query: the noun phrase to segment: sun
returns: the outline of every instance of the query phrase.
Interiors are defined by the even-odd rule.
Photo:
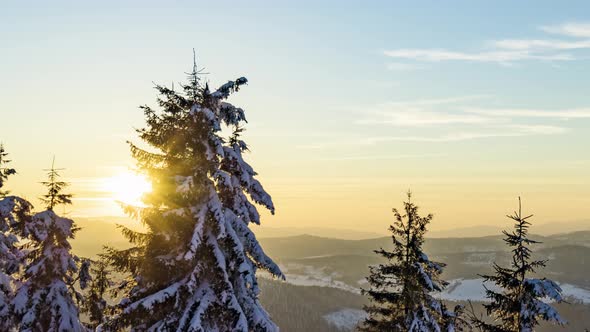
[[[104,180],[103,186],[105,191],[111,194],[113,199],[129,205],[140,206],[144,205],[141,200],[142,196],[146,193],[151,191],[152,189],[151,183],[142,175],[129,171],[125,171]]]

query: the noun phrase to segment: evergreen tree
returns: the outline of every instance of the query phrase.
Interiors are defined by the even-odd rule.
[[[248,146],[240,139],[241,125],[246,122],[244,111],[226,102],[227,97],[248,82],[242,77],[225,84],[212,93],[207,85],[200,82],[199,73],[195,65],[182,92],[158,85],[160,113],[147,106],[142,107],[146,117],[147,127],[138,131],[140,138],[153,148],[149,151],[131,144],[131,150],[140,170],[151,179],[153,191],[144,197],[145,208],[126,207],[127,211],[141,220],[147,230],[144,234],[122,227],[123,233],[135,246],[121,251],[110,249],[109,259],[114,266],[131,274],[119,312],[104,325],[105,329],[117,330],[129,327],[134,331],[274,331],[279,330],[259,303],[256,270],[262,268],[277,277],[283,277],[279,268],[263,251],[250,228],[249,223],[260,224],[260,217],[254,202],[275,213],[272,200],[255,178],[256,172],[241,158]],[[223,125],[235,130],[229,141],[219,135]]]
[[[502,231],[505,236],[504,241],[511,248],[512,256],[512,263],[510,267],[504,267],[494,264],[495,274],[482,276],[486,282],[490,281],[496,284],[502,291],[497,292],[486,288],[486,293],[491,302],[484,305],[488,314],[495,319],[495,323],[488,323],[481,319],[475,319],[474,323],[480,330],[494,332],[526,332],[533,331],[538,324],[540,319],[560,324],[565,323],[556,310],[542,299],[549,299],[559,302],[563,301],[560,288],[554,281],[544,278],[540,279],[528,277],[538,269],[545,266],[546,261],[540,260],[532,260],[531,256],[532,252],[529,246],[540,242],[532,240],[528,237],[528,230],[531,224],[528,220],[532,215],[522,217],[521,202],[519,197],[519,211],[507,216],[515,222],[513,232]]]
[[[60,176],[58,172],[64,169],[57,169],[54,167],[55,161],[54,157],[51,169],[46,169],[47,175],[48,180],[41,183],[46,186],[48,190],[46,194],[39,198],[46,206],[47,210],[53,210],[54,206],[62,204],[67,205],[71,204],[72,195],[62,193],[63,191],[69,184],[65,182],[58,180]]]
[[[49,331],[53,332],[72,331],[85,331],[86,329],[80,321],[76,301],[80,300],[81,296],[74,288],[74,281],[78,280],[81,288],[85,287],[88,281],[87,265],[80,270],[77,265],[78,258],[71,253],[71,246],[69,241],[78,229],[72,220],[58,216],[52,209],[58,204],[70,204],[69,195],[61,194],[61,188],[65,187],[66,183],[55,183],[60,175],[53,166],[49,173],[49,181],[44,183],[48,189],[47,200],[47,210],[35,214],[24,226],[24,234],[31,241],[26,245],[27,251],[24,278],[19,284],[14,300],[14,310],[18,320],[18,327],[20,331]]]
[[[105,315],[108,307],[107,302],[105,299],[106,294],[112,286],[111,273],[108,263],[104,258],[102,258],[92,263],[91,274],[91,281],[86,291],[83,312],[87,314],[90,322],[89,327],[95,328],[104,322]]]
[[[402,215],[397,209],[393,209],[395,220],[389,229],[392,233],[393,247],[392,252],[381,249],[374,252],[386,259],[387,263],[370,267],[371,273],[367,280],[371,286],[369,290],[363,290],[363,294],[368,295],[372,304],[364,307],[369,316],[359,326],[360,331],[412,331],[417,332],[462,330],[463,322],[460,316],[462,310],[462,306],[457,306],[454,311],[448,310],[445,305],[432,296],[432,292],[440,291],[448,284],[439,277],[443,271],[445,264],[431,261],[422,250],[427,225],[432,221],[432,214],[422,217],[418,214],[418,208],[411,200],[411,193],[408,193],[408,201],[404,203],[404,214]]]
[[[8,154],[5,150],[5,149],[2,143],[0,143],[0,198],[4,197],[10,193],[7,191],[3,191],[2,188],[4,185],[4,183],[10,175],[16,174],[16,170],[7,166],[7,165],[11,161],[7,159]]]
[[[5,331],[10,330],[14,325],[14,317],[11,304],[14,294],[15,276],[18,272],[24,255],[18,246],[18,235],[20,230],[20,226],[28,220],[32,206],[29,202],[19,197],[13,196],[6,196],[8,191],[0,191],[0,330]],[[0,143],[0,187],[2,189],[9,175],[17,174],[15,170],[5,166],[9,161],[3,146]]]

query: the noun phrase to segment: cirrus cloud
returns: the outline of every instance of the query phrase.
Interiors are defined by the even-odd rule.
[[[387,50],[383,52],[385,56],[395,59],[399,59],[423,62],[461,61],[468,62],[491,63],[510,65],[517,62],[530,61],[571,61],[579,59],[578,51],[590,49],[590,23],[565,23],[560,25],[538,27],[541,32],[563,36],[575,39],[548,39],[544,38],[526,39],[501,39],[484,42],[481,49],[473,51],[451,50],[443,48],[407,48]]]
[[[574,22],[570,22],[568,23],[564,23],[559,25],[547,26],[542,26],[540,29],[548,33],[563,35],[573,37],[579,37],[586,38],[586,37],[590,38],[590,23]]]

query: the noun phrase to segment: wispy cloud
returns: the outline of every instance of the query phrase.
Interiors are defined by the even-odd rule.
[[[388,70],[393,71],[412,71],[422,69],[426,67],[417,64],[413,64],[396,62],[391,62],[386,64],[386,66]]]
[[[544,125],[510,125],[508,126],[488,129],[484,131],[460,131],[448,134],[437,136],[385,136],[369,137],[361,141],[361,144],[371,145],[383,142],[396,141],[419,142],[449,142],[488,138],[511,137],[518,137],[534,135],[550,135],[561,134],[570,130],[563,127]]]
[[[297,146],[301,149],[325,149],[346,146],[365,146],[388,142],[414,142],[437,143],[496,138],[553,135],[567,134],[571,129],[557,121],[569,119],[590,119],[590,108],[559,109],[547,110],[530,108],[490,108],[471,106],[485,104],[490,95],[469,95],[445,98],[399,101],[385,103],[357,111],[358,116],[354,123],[371,129],[363,128],[359,129],[355,138],[350,138],[350,135],[344,135],[341,140],[317,140],[310,144]],[[388,135],[392,130],[386,127],[393,127],[397,135]]]
[[[357,121],[358,124],[374,124],[391,125],[409,127],[426,126],[452,124],[479,124],[491,122],[491,118],[469,114],[462,114],[440,113],[418,109],[396,108],[395,107],[387,111],[377,112],[370,118],[362,119]]]
[[[478,95],[472,95],[449,97],[445,98],[425,99],[405,101],[397,101],[385,103],[381,105],[409,106],[422,105],[436,105],[453,104],[462,102],[475,100],[492,97],[489,95],[482,94]]]
[[[326,158],[322,158],[319,160],[326,161],[360,161],[367,160],[371,161],[378,160],[391,160],[410,159],[414,159],[431,158],[444,156],[447,154],[439,153],[432,153],[430,154],[403,154],[381,155],[370,155],[348,156],[336,157]]]
[[[357,124],[378,125],[390,125],[404,127],[413,127],[439,125],[462,124],[480,124],[495,121],[495,119],[475,114],[450,112],[443,106],[447,106],[488,97],[485,95],[476,95],[472,96],[465,96],[437,99],[429,99],[414,101],[406,101],[385,103],[377,106],[373,109],[365,110],[365,117],[356,121]]]
[[[450,51],[443,49],[400,49],[396,50],[385,51],[384,54],[390,57],[411,60],[431,62],[452,61],[487,62],[505,64],[509,64],[513,62],[525,60],[537,60],[560,61],[572,60],[574,56],[567,54],[535,54],[528,51],[518,51],[514,50],[498,51],[488,51],[471,53],[467,52]]]
[[[562,134],[571,130],[565,127],[549,125],[512,125],[507,127],[508,129],[512,129],[516,131],[516,136],[537,135],[549,135]]]
[[[572,41],[553,40],[531,39],[505,39],[491,42],[491,45],[498,48],[509,50],[515,50],[531,52],[538,52],[554,50],[567,50],[586,49],[590,48],[590,40]],[[574,59],[570,56],[569,58],[563,58],[562,60]]]
[[[590,39],[590,23],[572,22],[565,23],[558,25],[546,26],[542,26],[540,29],[548,33],[563,35],[573,37],[582,37],[580,38],[589,37]]]
[[[590,27],[589,23],[566,23],[561,25],[540,27],[539,30],[548,33],[577,38],[573,40],[569,39],[503,39],[484,42],[480,50],[468,51],[426,48],[396,49],[384,51],[384,55],[391,58],[425,62],[460,61],[469,62],[494,63],[508,65],[518,62],[531,60],[555,62],[560,61],[571,61],[579,58],[573,52],[590,48]]]
[[[297,149],[306,150],[318,150],[323,149],[329,146],[330,145],[334,145],[331,143],[322,142],[322,143],[302,144],[297,145],[296,147]]]
[[[500,108],[501,109],[469,108],[465,108],[464,111],[470,113],[490,117],[518,117],[541,118],[573,119],[590,118],[590,108],[569,109],[559,110],[522,109]]]

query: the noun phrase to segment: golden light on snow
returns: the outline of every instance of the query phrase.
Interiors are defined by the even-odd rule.
[[[114,200],[136,206],[142,206],[141,197],[146,193],[152,191],[151,183],[142,175],[129,171],[125,171],[105,179],[103,184],[102,184],[104,191],[111,193]]]

